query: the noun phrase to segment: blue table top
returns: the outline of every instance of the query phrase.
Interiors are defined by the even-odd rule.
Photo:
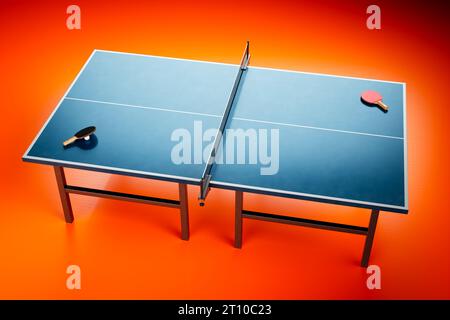
[[[398,212],[408,212],[406,171],[405,84],[401,83],[250,67],[244,73],[228,122],[222,145],[234,138],[227,138],[228,129],[239,129],[245,132],[264,130],[276,130],[279,138],[279,153],[278,170],[272,175],[261,175],[262,164],[215,164],[213,168],[211,186],[372,208]],[[176,129],[184,128],[195,137],[194,126],[200,123],[203,131],[218,128],[239,67],[234,65],[95,50],[22,159],[27,161],[196,184],[199,184],[205,165],[202,161],[192,164],[175,164],[171,157],[176,142],[172,136]],[[92,125],[98,127],[95,135],[89,141],[64,149],[61,143],[80,129]],[[390,110],[386,113],[375,107],[365,106],[360,100],[361,93],[367,89],[379,91]]]

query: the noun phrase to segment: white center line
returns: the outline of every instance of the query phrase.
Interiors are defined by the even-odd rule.
[[[375,134],[353,131],[334,129],[319,127],[300,125],[288,123],[277,122],[261,120],[245,118],[238,117],[234,117],[231,119],[235,120],[268,124],[282,126],[294,127],[301,128],[334,132],[362,135],[392,139],[402,140],[405,138],[395,136]],[[221,118],[221,116],[212,114],[186,111],[165,108],[144,106],[110,102],[96,100],[86,99],[71,97],[67,97],[64,99],[68,100],[81,101],[101,104],[110,105],[129,107],[131,108],[148,109],[160,111],[171,112],[185,114],[204,116],[211,117]]]
[[[401,137],[375,134],[343,130],[318,127],[301,125],[285,123],[261,120],[251,119],[245,118],[235,117],[232,119],[251,122],[263,123],[268,124],[285,126],[303,128],[310,129],[327,131],[343,133],[362,135],[393,139],[403,140],[405,138]]]
[[[94,103],[111,105],[128,107],[133,108],[148,109],[160,111],[179,113],[185,114],[196,115],[214,117],[221,118],[221,116],[220,115],[216,115],[204,113],[193,112],[178,110],[165,108],[153,107],[139,105],[135,105],[119,103],[101,101],[88,99],[84,99],[71,97],[67,97],[64,99],[69,100],[71,100],[89,102]]]

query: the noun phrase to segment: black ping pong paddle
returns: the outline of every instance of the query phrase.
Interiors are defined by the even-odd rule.
[[[76,140],[81,139],[87,138],[95,132],[96,128],[95,126],[90,126],[83,129],[82,129],[76,133],[75,134],[75,135],[63,142],[63,146],[66,147],[71,144],[75,142]]]

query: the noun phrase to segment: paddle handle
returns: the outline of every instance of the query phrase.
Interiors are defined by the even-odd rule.
[[[378,104],[384,111],[388,111],[389,107],[380,100],[380,101],[377,102],[377,106]]]
[[[71,144],[77,140],[77,137],[74,136],[70,138],[63,142],[63,146],[65,147],[69,145],[70,144]]]

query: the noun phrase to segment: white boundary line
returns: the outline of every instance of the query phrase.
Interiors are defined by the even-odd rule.
[[[278,71],[292,73],[296,73],[312,75],[341,78],[359,80],[365,80],[369,81],[382,82],[396,84],[404,84],[404,82],[390,81],[385,80],[356,77],[336,75],[332,74],[320,73],[307,72],[294,70],[289,70],[273,68],[256,66],[248,66],[248,68],[253,69],[257,69]],[[162,56],[135,53],[127,52],[122,52],[99,49],[96,49],[95,51],[121,55],[130,55],[146,57],[151,57],[155,58],[175,60],[182,61],[188,61],[202,63],[207,63],[212,64],[233,66],[240,67],[236,64],[207,61],[191,59],[178,58]]]
[[[32,156],[27,156],[27,159],[39,161],[48,161],[60,164],[65,164],[84,167],[86,168],[101,169],[107,171],[113,171],[137,174],[143,176],[154,177],[158,177],[170,179],[175,180],[180,180],[196,182],[200,182],[200,179],[187,177],[183,176],[170,175],[152,172],[135,170],[120,168],[116,167],[96,165],[77,162],[61,160],[57,159],[47,158]]]
[[[333,74],[319,73],[307,72],[303,71],[289,70],[273,68],[265,67],[253,66],[249,66],[249,68],[264,70],[283,72],[292,73],[298,73],[308,75],[312,75],[328,77],[343,78],[345,79],[360,80],[379,82],[389,83],[394,84],[404,84],[403,82],[399,82],[393,81],[374,79],[358,77],[346,76],[335,75]]]
[[[57,105],[28,148],[23,156],[24,159],[47,161],[79,165],[89,168],[96,168],[116,170],[124,172],[134,173],[142,175],[148,175],[153,173],[104,166],[88,165],[81,163],[57,160],[49,158],[45,158],[29,156],[27,155],[48,124],[51,119],[62,103],[96,52],[105,52],[114,54],[131,55],[146,57],[152,57],[166,59],[189,61],[201,63],[207,63],[223,65],[238,66],[234,64],[204,61],[189,59],[185,59],[142,54],[121,52],[105,50],[95,49],[93,51]],[[297,195],[310,196],[313,198],[320,198],[324,199],[335,200],[352,203],[357,203],[371,205],[379,205],[380,207],[393,208],[408,210],[407,165],[407,156],[406,101],[406,83],[402,82],[388,81],[383,80],[343,76],[329,74],[306,72],[260,67],[248,67],[255,69],[261,69],[314,75],[341,78],[372,81],[399,84],[403,84],[403,112],[404,146],[404,183],[405,205],[404,207],[388,205],[381,205],[376,203],[327,197],[285,191],[282,193]],[[155,174],[155,176],[175,178],[180,178],[198,182],[198,179],[158,174]],[[249,187],[249,189],[262,190],[270,191],[271,189]],[[218,185],[226,185],[233,186],[232,184],[213,182]],[[273,193],[280,193],[280,192],[274,189]],[[394,137],[398,139],[400,137]]]
[[[324,196],[320,195],[303,193],[279,189],[275,189],[259,187],[239,184],[230,183],[226,182],[220,182],[215,180],[211,180],[211,184],[220,186],[238,188],[252,190],[264,191],[269,193],[276,194],[281,194],[292,195],[302,197],[314,198],[335,201],[347,203],[352,203],[365,205],[370,206],[374,206],[386,208],[398,209],[403,210],[407,210],[407,206],[399,206],[379,203],[348,199],[344,198],[332,197]]]
[[[404,199],[406,211],[407,210],[408,210],[409,205],[408,190],[408,164],[407,160],[408,156],[407,135],[407,113],[406,106],[407,102],[406,95],[406,83],[403,83],[403,126],[404,134],[403,132],[404,140],[404,191],[405,201]]]
[[[23,156],[23,158],[27,158],[27,156],[29,152],[46,127],[53,116],[59,108],[62,103],[84,70],[89,63],[91,59],[94,55],[96,51],[95,49],[90,55],[88,59],[84,64],[82,68],[79,72],[62,97],[55,108],[46,121],[28,148]]]

